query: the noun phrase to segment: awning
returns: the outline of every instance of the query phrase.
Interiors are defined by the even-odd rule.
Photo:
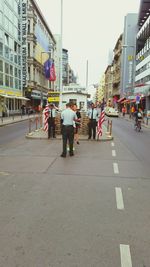
[[[121,98],[116,102],[119,103],[120,103],[126,99],[127,98],[123,97]]]
[[[29,100],[31,100],[25,97],[17,96],[12,95],[0,94],[0,96],[11,99],[14,99],[27,100],[25,101]]]
[[[7,98],[15,99],[15,96],[8,95],[2,94],[0,94],[0,96]]]
[[[17,96],[19,97],[14,97],[17,99],[29,101],[30,99],[25,97],[21,97]]]

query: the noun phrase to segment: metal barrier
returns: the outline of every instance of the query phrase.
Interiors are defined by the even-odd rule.
[[[108,136],[112,136],[112,120],[109,120],[108,118],[107,123],[107,130],[106,134],[108,134]]]
[[[29,132],[30,134],[32,130],[37,130],[42,127],[42,115],[35,115],[35,117],[34,118],[30,118],[29,121]],[[32,124],[34,127],[34,129],[32,129]]]

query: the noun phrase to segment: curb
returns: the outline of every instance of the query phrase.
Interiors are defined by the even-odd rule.
[[[28,139],[33,139],[38,140],[36,139],[43,140],[48,140],[48,138],[43,136],[44,137],[40,136],[36,136],[34,135],[35,133],[36,131],[36,133],[40,131],[38,130],[37,130],[35,131],[34,131],[30,133],[26,134],[25,138],[26,137]],[[105,138],[93,140],[89,140],[86,138],[82,138],[80,135],[80,141],[86,141],[90,142],[95,141],[100,141],[98,142],[104,141],[104,142],[113,140],[114,138],[113,136],[109,136]],[[50,139],[51,141],[62,140],[62,138],[63,137],[59,136],[58,137]]]

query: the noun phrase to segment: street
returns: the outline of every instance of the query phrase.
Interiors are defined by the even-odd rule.
[[[149,205],[150,193],[150,130],[145,128],[139,133],[135,132],[132,123],[121,118],[113,118],[113,132],[114,140],[105,142],[89,141],[81,141],[79,145],[75,145],[75,157],[60,158],[62,146],[61,140],[32,140],[24,138],[29,126],[26,122],[19,123],[0,128],[0,237],[0,267],[111,267],[150,267],[150,209]]]

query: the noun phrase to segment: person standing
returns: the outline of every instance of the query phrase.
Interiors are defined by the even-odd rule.
[[[81,123],[81,114],[79,109],[78,109],[76,104],[74,104],[73,110],[75,111],[77,118],[76,122],[75,123],[74,138],[76,143],[79,144],[79,136],[78,131],[80,127]]]
[[[92,139],[91,138],[93,134],[93,138],[95,141],[96,135],[96,128],[99,114],[97,109],[95,108],[94,103],[92,103],[89,110],[87,111],[87,115],[89,119],[88,126],[88,139]]]
[[[63,151],[61,155],[61,157],[66,157],[67,151],[67,141],[69,141],[69,152],[70,156],[74,156],[73,150],[74,134],[74,122],[75,122],[77,118],[76,114],[73,110],[74,103],[69,103],[66,105],[66,109],[61,113],[62,126],[62,130],[63,146]]]
[[[55,124],[56,110],[53,103],[50,103],[49,106],[49,110],[48,125],[48,138],[49,140],[52,134],[53,138],[56,138],[55,129]]]

